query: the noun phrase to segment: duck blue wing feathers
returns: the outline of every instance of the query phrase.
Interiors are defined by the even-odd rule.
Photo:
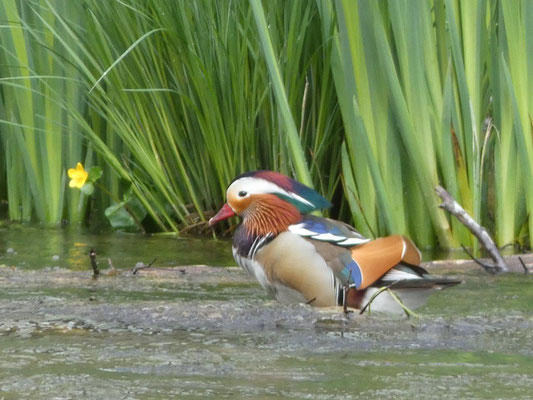
[[[325,218],[318,217],[310,215],[305,215],[300,223],[289,226],[289,231],[304,237],[320,241],[327,242],[344,247],[353,247],[369,241],[371,240],[364,237],[353,228],[348,225],[341,222]]]

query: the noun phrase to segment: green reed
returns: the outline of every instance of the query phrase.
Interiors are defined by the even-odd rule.
[[[115,196],[120,190],[119,178],[123,181],[122,188],[130,185],[160,229],[178,230],[180,225],[191,225],[207,219],[205,212],[219,206],[228,182],[237,174],[248,170],[267,168],[309,175],[309,170],[322,191],[331,196],[338,186],[340,161],[332,161],[330,169],[325,172],[320,168],[321,160],[334,160],[326,144],[336,142],[339,146],[342,139],[328,134],[339,126],[335,122],[335,103],[322,96],[335,96],[327,82],[332,77],[321,56],[321,44],[312,28],[320,25],[312,6],[303,1],[265,9],[269,20],[276,28],[272,41],[282,48],[280,58],[281,71],[291,78],[286,84],[291,89],[283,109],[278,107],[276,93],[271,87],[267,65],[264,60],[254,18],[248,3],[180,2],[156,1],[152,2],[132,1],[128,3],[86,1],[86,14],[82,17],[86,25],[82,27],[66,17],[58,5],[68,6],[68,2],[46,2],[46,7],[31,9],[43,26],[51,15],[54,23],[43,27],[50,39],[61,45],[61,50],[47,55],[59,64],[60,56],[78,71],[83,90],[83,104],[57,98],[58,107],[80,126],[79,130],[88,140],[88,149],[97,151],[97,158],[114,172],[107,182]],[[286,135],[284,122],[293,112],[296,117],[291,135]],[[37,171],[40,166],[37,160],[29,171]],[[41,154],[49,154],[43,145]]]
[[[65,217],[74,222],[83,220],[87,199],[77,191],[66,189],[65,170],[79,161],[104,167],[103,183],[115,199],[131,188],[159,231],[176,231],[192,227],[205,227],[205,221],[223,201],[226,186],[235,175],[253,169],[273,169],[296,177],[334,200],[333,216],[350,220],[367,236],[406,233],[422,246],[452,247],[477,244],[468,231],[441,210],[433,188],[440,183],[478,220],[492,229],[499,245],[525,241],[533,229],[533,149],[531,128],[533,59],[532,27],[527,22],[533,13],[528,1],[436,0],[421,2],[413,0],[219,1],[130,0],[126,1],[6,0],[0,6],[0,134],[3,152],[1,176],[5,176],[10,218],[56,223]],[[112,200],[100,191],[91,206],[102,211]]]
[[[332,35],[335,76],[346,135],[343,169],[348,199],[355,222],[377,236],[399,231],[411,235],[421,245],[439,244],[444,247],[473,243],[469,233],[453,219],[449,219],[439,208],[434,188],[437,183],[443,184],[476,219],[490,225],[491,215],[496,214],[496,231],[499,244],[513,242],[524,223],[523,194],[531,167],[530,139],[531,135],[526,98],[522,95],[522,104],[512,102],[512,91],[505,96],[499,90],[509,90],[510,76],[505,67],[506,57],[500,61],[494,54],[508,54],[518,80],[522,89],[527,89],[527,35],[525,21],[530,12],[527,3],[471,1],[449,1],[417,2],[400,0],[384,2],[358,1],[317,2],[322,8],[323,21],[329,26],[335,16],[338,24]],[[519,157],[511,159],[516,143],[523,143]],[[500,27],[512,25],[511,32],[496,29],[498,21]],[[519,23],[505,25],[503,17],[507,13],[508,19]],[[512,38],[512,46],[502,41]],[[500,123],[505,132],[499,136]],[[495,110],[494,104],[507,109]],[[497,198],[495,205],[490,196]]]
[[[0,106],[1,134],[5,152],[5,162],[10,218],[28,220],[34,215],[39,221],[49,224],[60,223],[65,207],[72,222],[83,219],[85,202],[78,193],[66,191],[66,168],[82,158],[83,153],[82,138],[77,124],[58,102],[60,98],[73,104],[83,104],[78,73],[74,67],[56,55],[64,53],[64,47],[49,31],[58,24],[46,7],[46,1],[19,2],[14,0],[6,0],[0,6],[0,83],[2,98]],[[58,5],[59,11],[73,23],[81,23],[79,6],[63,2]]]

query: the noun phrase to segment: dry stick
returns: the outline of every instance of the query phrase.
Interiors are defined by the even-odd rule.
[[[490,265],[483,262],[475,257],[465,246],[461,244],[461,246],[464,252],[467,253],[470,258],[476,263],[482,267],[489,272],[494,274],[498,273],[498,271],[494,265]]]
[[[99,270],[98,265],[96,261],[96,251],[93,249],[91,249],[89,253],[89,256],[91,264],[93,271],[93,278],[96,278],[99,274]]]
[[[196,223],[195,223],[187,226],[180,230],[180,233],[186,233],[190,231],[199,227],[201,227],[201,230],[206,231],[208,227],[208,221],[201,221]]]
[[[518,258],[521,264],[521,265],[524,269],[524,274],[529,274],[530,272],[528,268],[524,262],[522,258],[522,257],[519,256]]]
[[[143,264],[145,263],[139,262],[138,262],[132,270],[132,274],[135,275],[136,275],[139,270],[144,269],[151,268],[153,264],[157,259],[157,257],[156,257],[147,265]]]
[[[439,206],[453,215],[471,231],[485,248],[494,262],[494,265],[486,265],[478,261],[478,263],[484,267],[487,272],[496,273],[508,272],[509,269],[505,261],[499,251],[497,247],[485,228],[478,224],[454,199],[442,186],[436,186],[436,192],[443,201]]]

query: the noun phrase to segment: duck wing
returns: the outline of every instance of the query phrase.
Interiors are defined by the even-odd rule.
[[[341,282],[345,285],[353,286],[358,290],[367,288],[385,276],[389,271],[400,263],[404,263],[416,266],[421,263],[421,255],[419,251],[411,240],[401,235],[394,235],[374,240],[366,238],[350,226],[341,222],[325,218],[306,215],[299,224],[291,225],[288,231],[308,239],[314,246]]]

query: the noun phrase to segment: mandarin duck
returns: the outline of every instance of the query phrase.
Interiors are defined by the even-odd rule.
[[[314,190],[280,173],[269,171],[253,171],[238,176],[230,184],[227,190],[227,202],[209,222],[210,226],[236,215],[242,217],[242,222],[234,233],[232,250],[236,262],[259,282],[264,289],[283,303],[305,303],[320,307],[342,306],[364,310],[370,300],[373,311],[402,312],[402,307],[386,290],[375,296],[380,287],[389,287],[408,308],[415,308],[425,303],[426,298],[432,291],[460,283],[455,279],[431,276],[420,266],[421,254],[412,241],[402,235],[394,235],[374,240],[364,237],[352,227],[342,222],[309,214],[314,211],[327,208],[332,205]]]

